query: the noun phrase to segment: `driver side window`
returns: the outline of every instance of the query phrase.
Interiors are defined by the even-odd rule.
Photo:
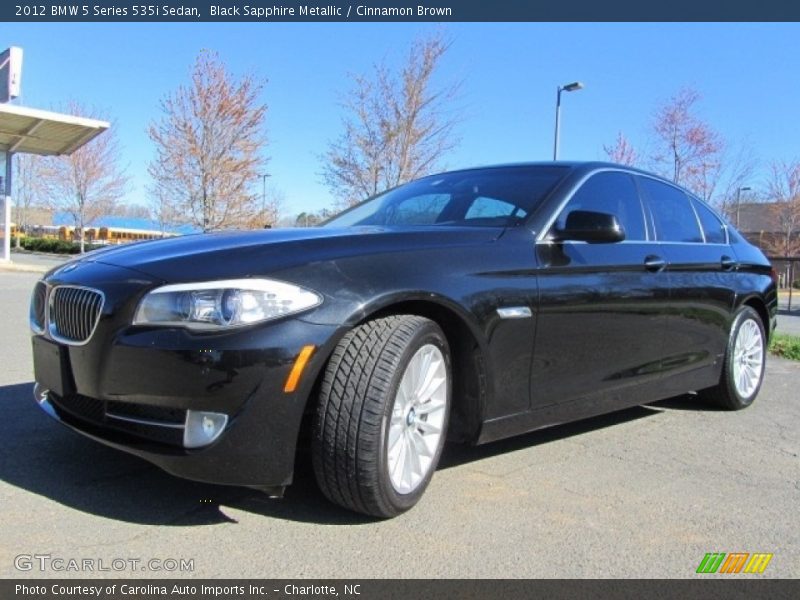
[[[625,173],[608,171],[596,174],[590,177],[574,194],[556,220],[555,227],[559,229],[564,229],[568,215],[576,210],[600,212],[614,215],[625,231],[625,240],[632,241],[643,241],[647,239],[643,210],[636,186],[631,176]]]

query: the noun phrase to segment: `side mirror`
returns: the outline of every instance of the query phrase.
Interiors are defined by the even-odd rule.
[[[600,212],[576,210],[568,214],[564,229],[556,229],[554,239],[558,241],[583,241],[591,243],[611,243],[623,241],[625,237],[624,229],[617,219],[615,215]]]

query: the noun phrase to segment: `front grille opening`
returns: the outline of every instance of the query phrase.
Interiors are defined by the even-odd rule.
[[[51,393],[50,398],[57,407],[78,418],[97,424],[103,424],[105,417],[105,410],[103,401],[77,394],[66,395],[62,397]]]
[[[78,394],[59,396],[51,392],[49,398],[59,416],[66,421],[78,427],[83,423],[99,427],[108,432],[120,432],[147,441],[183,448],[184,426],[187,412],[183,409],[142,405],[132,403],[100,400]]]
[[[55,339],[68,343],[84,343],[90,338],[99,319],[104,301],[102,293],[87,288],[68,286],[58,286],[51,292],[50,309],[50,333]]]
[[[45,327],[47,285],[40,281],[34,286],[30,307],[30,313],[29,315],[31,326],[36,332],[43,332]]]
[[[175,424],[184,425],[186,417],[186,411],[182,409],[154,406],[124,402],[112,401],[108,401],[107,411],[112,414],[129,418]]]

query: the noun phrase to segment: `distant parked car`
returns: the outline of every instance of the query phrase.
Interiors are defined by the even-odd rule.
[[[369,199],[318,227],[193,235],[101,250],[49,272],[34,288],[31,310],[37,403],[51,415],[89,437],[144,458],[177,475],[197,480],[258,488],[277,496],[291,483],[298,436],[308,427],[316,477],[325,496],[348,509],[387,518],[409,509],[420,499],[439,461],[445,438],[481,444],[535,429],[695,391],[729,409],[743,409],[755,400],[764,376],[767,341],[777,318],[775,276],[764,256],[708,206],[687,191],[651,174],[609,163],[541,163],[470,169],[425,177]]]

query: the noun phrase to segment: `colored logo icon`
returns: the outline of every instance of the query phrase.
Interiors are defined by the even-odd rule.
[[[758,574],[763,573],[766,569],[773,556],[773,553],[706,553],[704,557],[697,568],[696,573],[707,574],[719,573],[722,574],[730,574],[747,573]]]

